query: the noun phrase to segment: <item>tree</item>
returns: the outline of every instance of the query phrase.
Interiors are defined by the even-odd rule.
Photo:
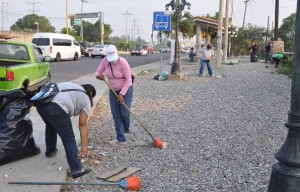
[[[284,42],[284,47],[285,51],[289,52],[293,52],[294,51],[295,33],[296,14],[297,13],[293,13],[288,17],[284,19],[283,20],[282,24],[279,29],[279,36]]]
[[[35,14],[30,14],[28,15],[27,15],[22,18],[18,19],[16,23],[11,26],[10,29],[13,31],[32,31],[36,32],[37,31],[37,27],[36,22],[38,23],[39,31],[40,32],[55,32],[55,27],[52,26],[47,18],[43,16],[39,16]]]
[[[101,41],[100,24],[99,20],[93,24],[87,21],[82,20],[83,28],[83,39],[86,41],[95,42],[99,42]],[[109,38],[110,34],[111,36],[112,30],[109,24],[104,24],[104,31],[103,40],[105,44],[109,44],[107,43],[110,42]],[[77,36],[80,36],[80,26],[74,26],[71,28],[73,28]]]
[[[232,41],[232,47],[231,49],[235,56],[236,55],[249,55],[250,51],[251,51],[251,47],[254,42],[260,46],[260,51],[264,51],[264,41],[266,34],[267,36],[267,32],[266,28],[258,26],[254,26],[254,25],[249,24],[243,29],[244,28],[239,28],[238,34],[237,37],[231,39]]]
[[[189,12],[185,12],[183,16],[182,17],[178,17],[180,18],[179,23],[179,32],[181,32],[184,39],[185,38],[192,38],[195,34],[194,30],[193,29],[194,23],[192,15]],[[176,22],[176,16],[173,14],[171,17],[171,24],[172,28],[171,31],[159,31],[157,35],[157,39],[160,41],[162,37],[162,33],[166,35],[168,38],[170,37],[174,39],[175,38]]]

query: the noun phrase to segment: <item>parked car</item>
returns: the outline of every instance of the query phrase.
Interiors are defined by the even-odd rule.
[[[188,53],[189,55],[190,51],[190,48],[189,47],[185,47],[181,49],[181,53],[185,54]]]
[[[80,45],[81,55],[88,56],[90,55],[89,51],[87,49]]]
[[[168,47],[162,47],[160,51],[162,53],[170,53],[170,48]]]
[[[81,44],[82,50],[81,48],[82,52],[81,54],[87,57],[90,56],[91,56],[91,54],[94,48],[94,43],[92,42],[85,41],[83,42],[79,42],[80,46]]]
[[[146,50],[149,55],[150,53],[153,54],[153,48],[147,45],[146,45],[141,48]]]
[[[148,55],[147,50],[143,49],[142,47],[136,46],[137,47],[133,47],[131,50],[131,53],[129,53],[133,56],[134,55],[138,56],[143,55]]]
[[[95,46],[91,54],[91,57],[94,58],[97,56],[101,56],[101,58],[104,58],[106,56],[105,45],[103,44],[99,44]]]
[[[50,56],[51,60],[58,62],[62,60],[73,60],[77,61],[80,56],[81,58],[81,54],[80,45],[75,39],[75,38],[67,34],[53,33],[35,33],[32,39],[32,43],[38,46],[42,51],[44,56]]]
[[[49,61],[51,60],[50,56],[44,57],[41,48],[40,48],[34,44],[28,43],[0,40],[0,93],[17,89],[23,88],[30,91],[35,91],[46,84],[51,81],[50,66]]]

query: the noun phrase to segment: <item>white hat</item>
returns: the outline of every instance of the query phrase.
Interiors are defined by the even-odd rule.
[[[117,60],[119,58],[116,47],[114,46],[116,45],[107,45],[106,48],[106,57],[109,62]]]

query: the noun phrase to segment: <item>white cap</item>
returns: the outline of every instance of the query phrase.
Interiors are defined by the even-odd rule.
[[[107,45],[106,48],[106,57],[109,62],[117,60],[119,58],[116,47],[114,46],[116,45]]]

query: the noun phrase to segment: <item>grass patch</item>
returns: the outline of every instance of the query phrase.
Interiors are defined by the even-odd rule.
[[[291,76],[293,72],[294,64],[293,66],[294,61],[292,60],[287,61],[285,64],[280,64],[278,68],[276,70],[279,74],[283,74],[289,76]]]

